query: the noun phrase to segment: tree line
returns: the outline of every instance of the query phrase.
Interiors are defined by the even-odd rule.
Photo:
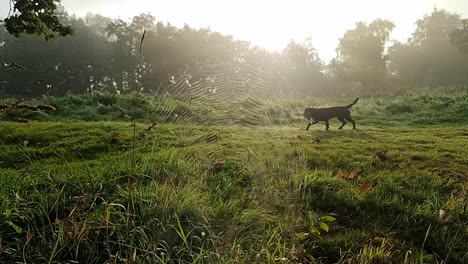
[[[207,28],[196,29],[186,25],[180,28],[157,21],[155,17],[148,14],[137,15],[130,21],[109,18],[96,14],[89,14],[82,18],[68,15],[60,6],[53,12],[58,21],[52,21],[63,34],[57,38],[51,33],[42,34],[30,29],[30,33],[20,27],[5,23],[0,26],[0,95],[6,96],[29,97],[44,95],[63,95],[67,93],[92,94],[97,92],[118,93],[128,93],[140,86],[145,93],[156,94],[190,94],[231,97],[248,94],[263,96],[299,97],[333,95],[375,95],[422,87],[468,87],[467,26],[459,15],[438,9],[416,21],[416,28],[411,38],[404,42],[392,41],[390,37],[395,25],[389,20],[377,19],[369,23],[359,22],[339,39],[335,57],[328,65],[321,60],[310,39],[301,42],[291,41],[282,52],[270,52],[245,41],[236,40],[231,36],[215,32]],[[144,29],[146,33],[141,56],[139,52],[139,45]]]

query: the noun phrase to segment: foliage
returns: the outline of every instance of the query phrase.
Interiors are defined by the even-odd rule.
[[[449,35],[451,43],[458,48],[460,52],[467,53],[468,53],[468,19],[464,19],[463,21],[462,19],[463,26],[462,28],[454,29]]]
[[[260,92],[266,95],[277,94],[282,90],[294,88],[281,86],[283,82],[281,72],[293,66],[283,66],[280,58],[273,58],[270,52],[253,47],[247,42],[233,40],[231,36],[226,36],[208,29],[195,30],[187,26],[181,29],[155,21],[154,17],[144,14],[135,17],[130,23],[120,20],[110,20],[98,15],[88,14],[85,20],[73,17],[69,18],[70,23],[76,31],[74,37],[58,40],[51,44],[43,43],[37,38],[28,36],[18,40],[11,37],[0,26],[0,40],[3,44],[0,48],[0,56],[6,66],[13,62],[22,66],[22,70],[10,67],[0,67],[0,75],[3,81],[0,85],[2,94],[11,95],[18,97],[36,97],[40,95],[63,95],[67,92],[92,94],[96,92],[127,93],[134,89],[137,80],[141,82],[144,92],[149,93],[165,94],[197,92],[213,94],[219,86],[245,93],[258,87],[258,82],[262,83]],[[140,74],[138,79],[136,67],[137,63],[136,50],[143,28],[147,29]],[[303,93],[307,92],[304,85],[299,92]],[[314,75],[324,76],[316,69]],[[313,82],[318,78],[309,79]]]
[[[388,40],[394,25],[390,21],[378,19],[368,24],[361,22],[357,23],[354,29],[348,30],[340,40],[336,58],[327,65],[321,61],[310,39],[303,41],[291,41],[281,53],[271,52],[206,28],[196,29],[186,25],[181,28],[159,22],[150,14],[141,14],[128,21],[107,18],[100,15],[89,14],[84,18],[69,16],[62,10],[57,10],[57,16],[76,31],[73,37],[58,38],[54,43],[47,43],[35,36],[25,36],[19,39],[13,38],[4,27],[0,27],[0,95],[24,98],[46,95],[62,96],[68,92],[92,95],[98,92],[127,94],[134,90],[138,81],[144,93],[176,96],[189,98],[194,95],[220,99],[226,101],[255,95],[264,98],[296,98],[328,96],[354,96],[392,94],[396,91],[424,87],[467,87],[465,70],[468,66],[468,57],[461,55],[450,42],[449,35],[460,31],[461,21],[459,15],[436,9],[416,22],[417,27],[411,39],[404,43],[396,42],[389,46]],[[137,71],[137,48],[143,29],[147,30],[140,71]]]
[[[0,67],[1,85],[1,93],[21,97],[28,97],[44,95],[63,95],[69,91],[80,93],[93,92],[95,88],[103,90],[110,85],[107,75],[109,71],[110,50],[105,45],[105,37],[97,34],[80,19],[70,19],[70,23],[76,31],[76,36],[68,38],[60,38],[50,44],[34,36],[25,36],[20,39],[16,39],[10,36],[4,31],[0,32],[0,37],[5,43],[0,49],[0,57],[3,62],[15,62],[25,69],[15,69],[4,67]]]
[[[393,75],[412,86],[429,86],[433,87],[442,86],[447,86],[466,85],[467,81],[465,68],[468,67],[468,56],[461,55],[457,49],[450,43],[449,36],[451,32],[459,27],[461,23],[459,15],[450,13],[444,10],[434,9],[432,13],[423,17],[416,22],[417,27],[412,38],[406,43],[396,43],[389,48],[390,66],[389,66]]]
[[[348,30],[340,41],[337,51],[337,57],[332,63],[332,68],[335,75],[342,80],[349,82],[358,82],[362,88],[360,93],[364,94],[368,94],[382,88],[387,77],[386,58],[384,55],[385,45],[389,39],[390,32],[394,29],[394,24],[387,20],[376,19],[368,25],[363,22],[357,22],[355,30]]]
[[[60,36],[67,36],[72,34],[72,27],[64,24],[64,21],[61,21],[60,14],[57,14],[57,4],[61,0],[38,0],[34,1],[24,0],[8,0],[12,3],[12,8],[9,13],[7,18],[3,21],[8,32],[18,38],[22,34],[32,34],[40,36],[47,40],[53,40],[57,34]]]
[[[285,77],[289,81],[288,85],[291,87],[295,87],[294,91],[297,95],[306,94],[312,89],[319,92],[326,85],[327,81],[323,73],[324,69],[324,64],[320,59],[309,38],[306,43],[297,43],[292,40],[283,51],[284,68],[282,71]]]

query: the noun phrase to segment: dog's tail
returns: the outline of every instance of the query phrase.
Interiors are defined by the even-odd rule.
[[[359,98],[356,98],[354,102],[346,106],[347,108],[351,108],[352,106],[358,102]]]

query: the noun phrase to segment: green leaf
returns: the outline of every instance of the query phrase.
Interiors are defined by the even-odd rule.
[[[330,231],[329,230],[329,227],[326,223],[322,222],[319,223],[321,229],[325,231],[326,232]]]
[[[22,232],[22,228],[13,223],[14,222],[8,221],[7,223],[12,227],[13,227],[18,234]]]
[[[311,226],[310,231],[311,233],[315,234],[320,235],[320,231],[315,226]]]
[[[8,219],[12,214],[12,210],[10,209],[6,209],[5,214]]]
[[[301,233],[297,233],[295,234],[296,238],[301,239],[301,240],[306,238],[309,234],[310,233],[306,233],[302,232]]]
[[[308,214],[308,219],[311,226],[315,225],[315,218],[313,214],[311,213]]]
[[[329,222],[336,221],[336,218],[332,216],[327,215],[325,216],[320,217],[320,220]]]

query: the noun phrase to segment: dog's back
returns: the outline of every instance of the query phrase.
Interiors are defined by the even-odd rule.
[[[305,111],[304,115],[306,119],[314,118],[312,119],[315,121],[325,121],[331,119],[335,117],[351,115],[349,109],[345,106],[336,106],[338,107],[320,108],[306,108]]]

